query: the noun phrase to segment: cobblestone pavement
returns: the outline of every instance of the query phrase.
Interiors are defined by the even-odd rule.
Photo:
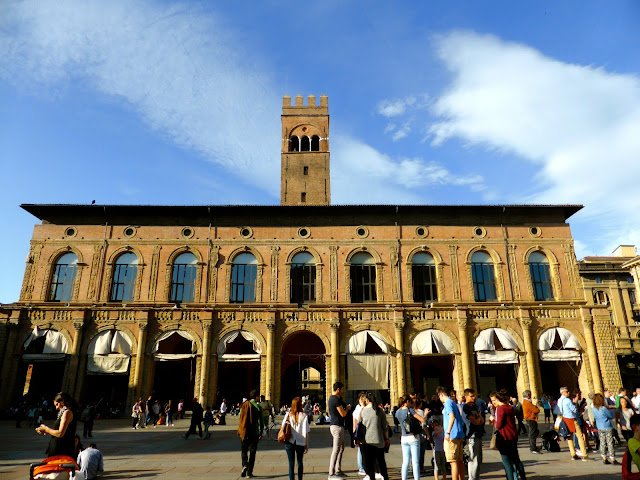
[[[212,437],[208,440],[201,440],[195,435],[186,440],[180,437],[188,428],[189,420],[178,420],[174,427],[162,427],[133,430],[128,419],[96,421],[93,440],[105,455],[105,479],[145,479],[188,480],[208,479],[223,480],[240,478],[241,467],[238,437],[236,433],[236,419],[232,418],[227,426],[211,428]],[[604,465],[597,454],[587,461],[571,461],[565,442],[560,453],[531,454],[528,450],[526,438],[520,440],[520,453],[529,479],[576,478],[590,480],[621,479],[621,467],[617,465]],[[0,480],[28,479],[28,464],[42,460],[49,438],[40,436],[31,428],[16,429],[14,422],[0,422]],[[331,446],[331,437],[327,426],[312,426],[310,440],[310,450],[304,461],[306,480],[326,480]],[[288,463],[284,448],[276,442],[263,439],[259,445],[254,473],[257,479],[286,479],[288,475]],[[497,452],[485,449],[482,480],[505,479],[504,471]],[[390,451],[386,456],[391,480],[399,480],[402,457],[399,436],[394,434]],[[347,447],[343,460],[343,470],[348,476],[348,480],[361,480],[356,471],[356,450]],[[617,453],[620,460],[623,452],[622,446]],[[427,451],[427,464],[431,458],[431,452]],[[547,431],[547,426],[541,425],[541,431]],[[432,479],[431,473],[421,478]]]

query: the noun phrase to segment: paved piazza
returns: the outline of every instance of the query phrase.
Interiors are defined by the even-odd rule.
[[[235,432],[237,421],[232,416],[227,426],[213,428],[211,440],[202,440],[192,435],[187,441],[180,437],[188,428],[189,420],[179,420],[174,427],[162,427],[132,430],[128,419],[112,420],[97,420],[93,439],[105,456],[105,479],[138,479],[193,480],[209,478],[219,480],[240,478],[240,454],[238,437]],[[591,461],[571,461],[564,442],[560,453],[529,454],[526,438],[520,440],[520,453],[529,479],[574,478],[595,480],[621,478],[621,466],[603,465],[597,454]],[[4,421],[0,424],[0,480],[28,479],[28,464],[42,459],[49,437],[38,436],[32,428],[15,429],[15,423]],[[313,426],[310,438],[310,451],[305,457],[305,480],[326,480],[331,446],[328,426]],[[260,441],[254,473],[257,479],[288,478],[288,465],[284,448],[275,441],[266,440]],[[480,478],[489,480],[506,478],[497,452],[485,450],[484,472]],[[400,479],[401,452],[399,435],[393,437],[390,453],[386,456],[391,479]],[[343,469],[350,480],[358,480],[355,449],[347,448],[343,461]],[[617,457],[621,459],[623,450],[619,447]],[[433,475],[423,475],[422,479],[433,479]],[[431,457],[431,452],[427,451],[427,463]],[[542,425],[541,430],[546,431],[547,425]]]

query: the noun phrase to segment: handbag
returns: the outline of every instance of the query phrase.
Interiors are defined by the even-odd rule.
[[[283,443],[283,444],[288,442],[291,436],[291,426],[289,422],[287,421],[288,415],[286,416],[284,420],[280,430],[278,433],[278,435],[277,439],[279,443]]]
[[[491,437],[489,445],[489,449],[494,450],[498,450],[497,442],[497,438],[499,434],[499,432],[498,431],[494,429],[494,431]]]
[[[420,435],[418,434],[425,433],[419,420],[415,418],[413,414],[408,413],[406,417],[403,421],[403,425],[405,430],[407,434]]]

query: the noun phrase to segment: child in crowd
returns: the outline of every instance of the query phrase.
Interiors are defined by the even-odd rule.
[[[433,448],[434,470],[434,480],[440,480],[439,474],[442,473],[442,480],[446,480],[446,461],[444,449],[444,430],[439,421],[434,419],[432,422],[434,446]]]

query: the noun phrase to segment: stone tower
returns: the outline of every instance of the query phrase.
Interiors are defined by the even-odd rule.
[[[328,97],[324,94],[320,98],[320,105],[316,106],[316,96],[308,95],[307,106],[304,105],[302,96],[298,94],[295,98],[295,105],[291,106],[291,96],[284,96],[283,101],[282,126],[281,175],[281,205],[330,205],[330,174]]]

